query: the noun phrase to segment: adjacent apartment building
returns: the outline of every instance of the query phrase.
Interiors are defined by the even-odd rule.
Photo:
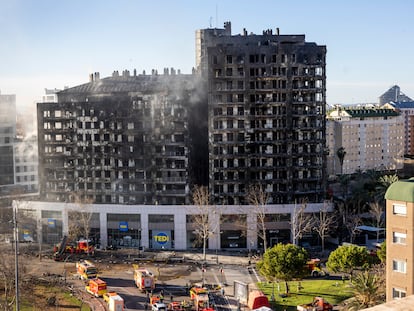
[[[391,101],[383,106],[392,109],[394,109],[400,113],[401,113],[403,119],[404,133],[404,155],[411,157],[414,156],[414,101],[410,101],[396,102]]]
[[[386,228],[386,268],[386,297],[388,301],[409,296],[414,294],[414,178],[406,180],[401,180],[394,183],[389,187],[385,195],[386,201],[386,217],[387,221]]]
[[[338,105],[331,111],[327,113],[326,134],[326,138],[329,154],[327,161],[328,176],[334,176],[340,174],[352,174],[357,171],[376,170],[397,170],[403,168],[404,148],[404,128],[403,117],[399,112],[394,109],[379,108],[374,106],[354,107],[342,107]],[[343,165],[341,165],[337,152],[342,147],[346,153],[343,159]]]
[[[17,122],[16,99],[16,95],[6,95],[0,94],[0,196],[17,195],[30,192],[37,192],[38,188],[37,153],[37,137],[32,135],[25,137],[25,131],[19,127]]]
[[[270,196],[270,203],[279,204],[305,200],[312,202],[320,202],[324,199],[326,186],[325,148],[326,62],[326,47],[312,42],[305,42],[305,35],[281,35],[278,28],[274,31],[269,29],[258,35],[249,33],[245,29],[242,34],[232,35],[230,22],[226,22],[223,29],[205,29],[196,31],[196,61],[197,69],[207,81],[208,95],[209,171],[210,189],[215,203],[226,204],[246,204],[245,196],[250,185],[260,184]]]
[[[16,95],[10,95],[0,94],[0,186],[6,186],[14,184],[14,168],[13,145],[16,135]]]

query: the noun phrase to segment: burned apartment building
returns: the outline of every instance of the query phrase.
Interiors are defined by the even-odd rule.
[[[265,30],[261,35],[249,34],[245,29],[241,35],[231,35],[231,23],[226,22],[223,29],[213,28],[196,30],[196,69],[190,76],[166,70],[161,76],[154,72],[149,75],[130,75],[128,71],[101,79],[96,73],[89,83],[60,91],[57,103],[38,103],[40,193],[44,201],[73,201],[75,196],[82,196],[95,203],[130,204],[191,204],[191,190],[194,185],[208,185],[214,204],[247,204],[246,196],[250,185],[261,184],[270,197],[269,204],[286,204],[305,201],[317,203],[324,201],[326,185],[325,136],[326,82],[325,65],[326,47],[305,41],[305,35],[280,35],[279,31]]]
[[[58,102],[38,103],[39,179],[41,199],[47,201],[73,202],[77,200],[84,202],[112,204],[188,204],[190,199],[190,188],[195,184],[205,184],[208,177],[207,142],[207,123],[197,119],[197,114],[206,115],[206,98],[197,86],[197,78],[193,75],[185,75],[172,69],[165,69],[162,75],[154,71],[150,74],[131,74],[126,70],[121,74],[114,72],[112,76],[100,79],[99,73],[91,74],[89,83],[66,89],[58,93]]]
[[[231,22],[226,22],[223,29],[205,29],[196,31],[196,66],[208,83],[209,123],[209,162],[210,190],[216,203],[231,204],[245,204],[249,185],[260,184],[271,197],[268,203],[281,204],[305,201],[312,202],[321,202],[325,197],[325,130],[326,82],[325,65],[326,47],[305,41],[305,35],[280,35],[279,31],[265,30],[262,35],[248,34],[246,30],[240,35],[231,35]]]

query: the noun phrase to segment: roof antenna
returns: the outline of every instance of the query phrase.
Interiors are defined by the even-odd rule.
[[[218,26],[218,6],[216,2],[216,29]]]
[[[210,20],[209,23],[211,29],[212,27],[212,18],[210,15]]]

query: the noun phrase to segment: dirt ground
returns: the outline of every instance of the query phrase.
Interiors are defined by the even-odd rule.
[[[19,284],[20,298],[19,302],[22,310],[43,310],[43,311],[79,309],[81,304],[83,304],[83,310],[91,310],[85,306],[92,303],[90,295],[83,291],[71,291],[71,285],[74,281],[74,276],[76,273],[75,262],[83,257],[69,257],[66,262],[57,262],[52,259],[51,253],[44,252],[42,258],[39,258],[37,249],[29,245],[23,245],[19,249]],[[122,251],[107,251],[97,252],[91,259],[96,263],[98,270],[103,272],[111,270],[111,274],[118,269],[123,270],[130,268],[134,260],[130,255]],[[182,269],[158,263],[154,270],[158,275],[158,280],[164,282],[190,274],[191,270],[188,265],[184,265]],[[7,257],[9,262],[14,260],[14,256],[13,252],[3,252],[3,258]],[[105,310],[104,307],[95,305],[91,308],[95,310]],[[84,255],[83,259],[89,258]],[[73,296],[69,296],[72,292]]]

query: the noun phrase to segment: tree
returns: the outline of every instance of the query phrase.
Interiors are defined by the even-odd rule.
[[[89,242],[91,226],[91,222],[93,214],[90,208],[90,204],[92,204],[92,200],[82,199],[78,196],[75,196],[75,204],[78,206],[74,209],[68,212],[69,230],[68,234],[70,240],[76,240],[80,237],[82,237],[86,240],[87,246],[87,252],[89,255]]]
[[[361,246],[353,245],[343,245],[340,246],[330,254],[327,263],[327,268],[335,273],[340,272],[349,274],[352,279],[353,272],[355,269],[362,268],[368,268],[370,264],[369,255],[366,248]]]
[[[252,205],[255,214],[257,218],[257,228],[253,228],[254,232],[257,232],[257,236],[263,240],[264,253],[267,249],[266,226],[266,221],[265,223],[266,215],[266,206],[269,200],[269,194],[263,189],[262,185],[254,185],[248,188],[247,196],[247,200],[250,205]]]
[[[0,295],[0,308],[3,310],[11,310],[16,298],[15,293],[15,262],[12,256],[3,250],[0,254],[0,286],[4,291],[3,295]]]
[[[320,210],[318,214],[314,214],[313,217],[313,223],[314,225],[313,230],[317,232],[321,240],[322,252],[324,252],[325,243],[325,239],[332,227],[335,221],[335,219],[334,215],[328,213],[328,205],[324,204],[322,208]]]
[[[370,214],[374,217],[375,221],[375,224],[376,228],[380,228],[382,226],[383,212],[383,208],[377,200],[374,200],[374,202],[369,203],[370,209]],[[381,231],[377,230],[377,243],[379,240],[379,236],[380,232]]]
[[[384,197],[387,190],[393,183],[399,180],[399,179],[398,175],[394,174],[392,175],[384,175],[378,178],[378,182],[377,184],[376,191],[377,197],[379,201],[384,201]]]
[[[306,201],[302,201],[302,203],[298,207],[295,203],[295,206],[293,212],[291,224],[291,232],[292,236],[293,244],[296,245],[298,244],[298,240],[302,238],[303,234],[306,232],[310,232],[313,226],[312,217],[311,215],[305,213],[306,207]]]
[[[385,298],[385,294],[384,289],[385,287],[381,281],[379,276],[374,273],[367,270],[362,272],[357,273],[355,277],[351,280],[351,287],[353,294],[354,299],[345,307],[345,310],[351,311],[355,310],[359,310],[369,308],[384,302]]]
[[[193,200],[194,206],[197,210],[197,212],[191,216],[191,222],[193,226],[197,239],[202,242],[203,248],[203,260],[206,261],[206,252],[207,242],[210,236],[216,233],[219,228],[219,222],[216,222],[213,226],[210,222],[211,217],[215,214],[217,214],[217,210],[215,206],[209,204],[210,200],[210,197],[208,189],[206,186],[195,186],[193,192]]]
[[[289,289],[288,282],[295,278],[302,278],[305,274],[305,266],[307,261],[308,255],[305,249],[292,244],[286,244],[278,243],[264,253],[262,260],[258,262],[258,268],[261,274],[273,281],[278,280],[284,281],[286,285],[286,294],[289,294]]]
[[[343,147],[339,147],[336,153],[336,154],[339,160],[341,168],[341,176],[343,173],[343,166],[344,160],[346,153],[345,148]]]
[[[385,241],[381,243],[379,249],[377,251],[377,255],[379,259],[381,262],[381,263],[385,264],[386,260],[386,241]]]

